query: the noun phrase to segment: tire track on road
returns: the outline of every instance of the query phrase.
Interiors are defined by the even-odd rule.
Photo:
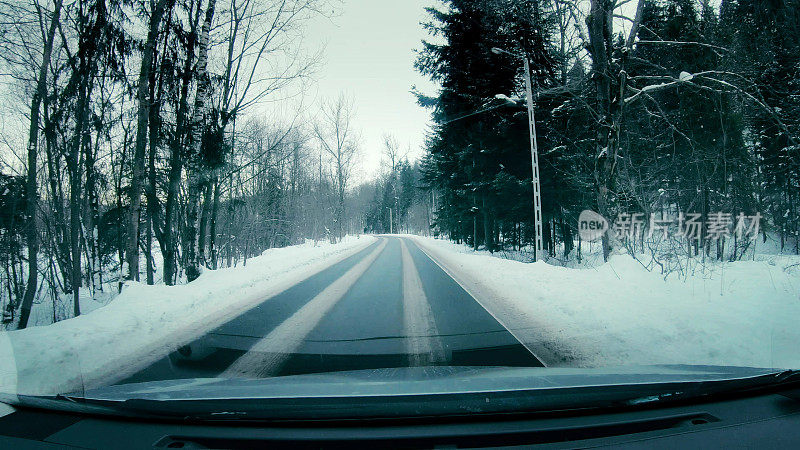
[[[281,366],[302,343],[303,339],[310,333],[337,302],[341,299],[372,264],[386,247],[387,240],[383,239],[375,250],[341,276],[258,342],[246,353],[233,362],[219,377],[226,378],[256,378],[267,377],[277,373]]]
[[[509,337],[518,344],[524,353],[525,358],[520,355],[519,363],[514,365],[546,366],[533,350],[532,344],[537,341],[530,339],[525,339],[526,335],[522,335],[522,329],[518,326],[518,319],[506,310],[497,307],[494,297],[488,297],[483,291],[476,289],[477,280],[466,279],[457,272],[444,260],[436,256],[418,240],[412,238],[411,243],[426,262],[436,267],[472,301],[501,328],[508,333]],[[524,361],[530,358],[530,364]]]
[[[403,279],[403,298],[404,326],[410,366],[437,365],[445,364],[447,359],[429,303],[422,286],[418,271],[414,264],[404,239],[400,239],[402,255]]]

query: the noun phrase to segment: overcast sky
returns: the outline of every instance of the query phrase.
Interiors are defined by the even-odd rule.
[[[355,126],[361,131],[363,160],[359,165],[359,180],[372,178],[379,168],[384,133],[392,133],[403,146],[411,146],[409,158],[414,159],[421,155],[424,136],[430,117],[429,111],[418,106],[410,90],[414,84],[425,93],[436,93],[436,86],[414,70],[415,49],[420,47],[420,40],[429,37],[418,23],[429,19],[424,7],[436,4],[435,0],[344,0],[339,14],[331,19],[317,19],[309,29],[306,43],[311,47],[325,45],[324,60],[310,94],[317,101],[323,98],[336,97],[341,91],[353,97],[356,111]]]

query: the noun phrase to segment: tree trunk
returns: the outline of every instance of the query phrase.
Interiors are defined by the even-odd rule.
[[[233,220],[236,210],[234,201],[235,197],[235,194],[233,190],[233,176],[230,176],[229,179],[227,215],[226,220],[226,246],[227,244],[226,253],[226,267],[232,267],[233,259],[233,236],[231,230]]]
[[[198,241],[198,259],[201,265],[208,265],[206,250],[208,242],[208,234],[213,198],[213,184],[211,178],[206,178],[202,190],[202,207],[200,221]]]
[[[596,143],[596,157],[594,175],[596,186],[596,201],[599,213],[609,221],[611,212],[610,197],[613,184],[613,174],[616,161],[616,153],[614,137],[616,125],[612,108],[612,79],[617,79],[617,74],[612,74],[610,68],[613,46],[612,41],[613,27],[613,2],[609,0],[591,0],[590,14],[585,18],[589,34],[589,52],[592,58],[592,78],[595,84],[597,108],[600,120],[597,126]],[[611,251],[609,233],[604,233],[602,239],[603,259],[607,261]],[[618,102],[623,100],[619,97]]]
[[[79,69],[77,75],[79,84],[76,111],[76,121],[73,139],[67,158],[67,163],[70,181],[70,249],[72,263],[71,274],[71,282],[73,289],[73,314],[75,318],[80,315],[80,288],[82,284],[80,245],[81,217],[81,183],[80,158],[81,150],[85,144],[86,137],[88,127],[90,99],[93,82],[92,77],[93,56],[92,52],[87,52],[80,58]]]
[[[133,165],[133,174],[130,193],[129,227],[126,246],[127,246],[126,256],[128,268],[127,280],[139,280],[139,254],[138,247],[140,214],[141,216],[141,198],[143,182],[145,150],[147,143],[148,121],[148,98],[150,78],[159,28],[167,0],[157,0],[150,18],[147,40],[141,63],[137,89],[137,100],[138,104],[137,117],[137,129]]]
[[[483,238],[484,244],[486,249],[493,253],[492,238],[492,231],[490,223],[490,215],[486,200],[486,194],[484,193],[481,200],[482,204],[483,233]]]
[[[123,219],[122,215],[123,207],[122,199],[123,195],[122,182],[124,169],[125,167],[128,154],[127,149],[129,139],[128,130],[123,127],[124,135],[120,150],[121,150],[121,156],[118,163],[119,167],[119,173],[115,187],[115,193],[116,207],[119,214],[118,220],[120,225]],[[118,232],[116,238],[117,257],[120,264],[124,264],[124,245],[122,233]],[[118,282],[118,291],[121,291],[122,287],[121,275]]]
[[[46,161],[48,172],[48,182],[50,189],[49,193],[53,215],[52,219],[55,223],[53,225],[52,238],[54,242],[54,256],[57,262],[64,281],[61,292],[71,293],[71,263],[70,250],[67,241],[68,232],[64,209],[64,196],[57,170],[58,162],[54,150],[56,138],[52,123],[48,120],[48,103],[45,98],[44,118],[44,126]]]
[[[179,206],[177,202],[185,157],[184,146],[184,138],[187,132],[186,119],[188,112],[188,94],[192,76],[192,68],[194,64],[193,51],[195,47],[195,40],[197,25],[197,17],[192,22],[191,31],[188,36],[186,46],[187,54],[182,71],[182,80],[178,111],[176,117],[175,131],[170,142],[170,166],[168,177],[167,197],[165,202],[162,257],[163,261],[163,274],[164,282],[168,285],[174,285],[177,271],[177,243],[175,217]]]
[[[174,220],[177,204],[177,199],[182,170],[182,151],[173,144],[168,179],[167,197],[165,207],[164,229],[163,233],[164,237],[163,264],[163,276],[165,284],[169,285],[173,285],[175,281],[176,269],[176,256],[177,250],[176,246],[177,240],[173,230]]]
[[[216,235],[216,228],[220,199],[220,194],[218,177],[215,175],[212,181],[213,187],[213,198],[209,229],[209,248],[210,264],[213,269],[217,269],[217,251],[215,247]]]
[[[201,175],[196,173],[199,170],[192,170],[189,176],[189,180],[186,219],[186,227],[183,238],[184,249],[186,261],[185,266],[186,274],[188,282],[194,281],[200,274],[199,262],[198,239],[199,231],[198,231],[200,191],[204,182],[200,179]]]
[[[73,146],[68,156],[68,160],[70,184],[70,221],[69,228],[71,263],[71,283],[73,290],[73,313],[76,318],[80,314],[79,291],[82,284],[81,279],[80,232],[80,211],[81,181],[79,165],[79,151],[86,119],[88,115],[87,89],[83,87],[78,103],[78,110],[76,128]]]
[[[159,121],[161,92],[156,99],[155,86],[155,73],[151,70],[150,79],[150,96],[148,113],[149,143],[147,178],[147,183],[144,189],[147,203],[147,229],[145,253],[146,259],[146,281],[148,285],[154,285],[154,268],[152,251],[153,243],[154,232],[163,250],[163,237],[158,229],[160,222],[159,206],[156,191],[156,175],[155,160],[159,141],[160,125]]]
[[[21,310],[18,329],[26,328],[29,319],[31,310],[38,285],[38,265],[39,235],[36,221],[38,200],[37,191],[37,166],[39,123],[39,116],[42,99],[47,95],[47,76],[51,58],[54,38],[57,24],[58,24],[63,0],[56,0],[45,44],[36,88],[31,104],[28,148],[27,149],[27,163],[26,196],[27,220],[28,276],[26,288],[21,304]]]
[[[83,160],[85,177],[82,221],[81,225],[82,242],[85,248],[86,261],[85,266],[87,287],[90,288],[90,292],[94,293],[94,262],[92,249],[94,245],[94,236],[93,229],[95,221],[93,204],[96,205],[96,196],[95,155],[93,149],[95,146],[89,138],[89,129],[87,126],[87,138],[83,144]]]
[[[208,98],[210,94],[210,80],[207,71],[209,37],[211,24],[214,14],[216,0],[210,0],[207,9],[199,40],[199,49],[196,73],[198,80],[192,123],[192,136],[193,156],[200,158],[202,143],[202,137],[205,121]],[[187,281],[191,282],[200,275],[198,247],[198,227],[199,189],[204,185],[205,177],[201,163],[190,172],[189,197],[187,207],[187,228],[185,234],[186,254],[186,269]]]

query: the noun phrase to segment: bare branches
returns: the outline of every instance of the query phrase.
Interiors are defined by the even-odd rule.
[[[715,70],[709,70],[690,74],[685,74],[683,78],[675,78],[668,75],[644,76],[634,77],[638,79],[653,79],[666,81],[658,84],[648,85],[640,89],[627,85],[628,89],[635,94],[624,99],[624,104],[631,104],[643,95],[682,85],[719,94],[726,91],[736,93],[743,96],[769,115],[772,120],[778,125],[785,134],[788,140],[794,145],[799,145],[798,137],[792,133],[775,110],[767,105],[763,100],[748,92],[747,88],[754,88],[755,84],[741,75],[732,72]],[[720,88],[714,88],[696,83],[697,79],[707,81],[720,86]],[[737,78],[744,85],[738,85],[727,81],[721,78],[723,76]]]
[[[360,136],[353,127],[354,105],[352,100],[341,93],[337,99],[323,102],[319,116],[314,125],[314,133],[323,153],[333,168],[334,182],[338,196],[336,219],[339,239],[343,236],[343,227],[345,202],[345,193],[352,175],[357,155],[359,154]]]
[[[302,29],[309,20],[319,14],[327,2],[323,0],[283,0],[266,5],[253,0],[230,0],[229,6],[222,11],[222,21],[226,29],[223,42],[226,42],[224,72],[222,86],[221,109],[226,117],[231,117],[260,102],[270,95],[286,88],[294,82],[309,77],[318,61],[320,55],[305,55],[302,46]]]
[[[383,147],[383,156],[387,158],[390,164],[390,172],[394,172],[397,168],[400,162],[407,157],[407,152],[402,149],[396,137],[392,134],[386,133],[383,136],[384,149]]]
[[[638,45],[654,45],[677,46],[696,46],[709,48],[726,52],[730,52],[730,50],[724,47],[708,43],[701,42],[683,41],[669,41],[661,40],[657,41],[647,40],[640,40],[635,43]]]
[[[630,50],[635,42],[638,35],[639,28],[643,18],[644,6],[645,2],[642,0],[638,0],[636,12],[635,17],[632,22],[632,26],[628,36],[626,40],[626,48]]]

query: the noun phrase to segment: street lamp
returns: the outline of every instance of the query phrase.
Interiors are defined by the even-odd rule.
[[[504,94],[495,94],[495,99],[501,100],[505,102],[510,105],[516,105],[519,100],[520,99],[513,99]]]
[[[541,200],[540,187],[538,157],[538,148],[537,137],[534,114],[533,93],[529,62],[527,57],[495,47],[490,50],[495,54],[506,54],[522,60],[524,64],[529,128],[531,147],[532,173],[533,196],[535,227],[535,243],[534,262],[538,260],[543,251],[542,226]],[[495,97],[504,100],[509,98],[500,94]]]

